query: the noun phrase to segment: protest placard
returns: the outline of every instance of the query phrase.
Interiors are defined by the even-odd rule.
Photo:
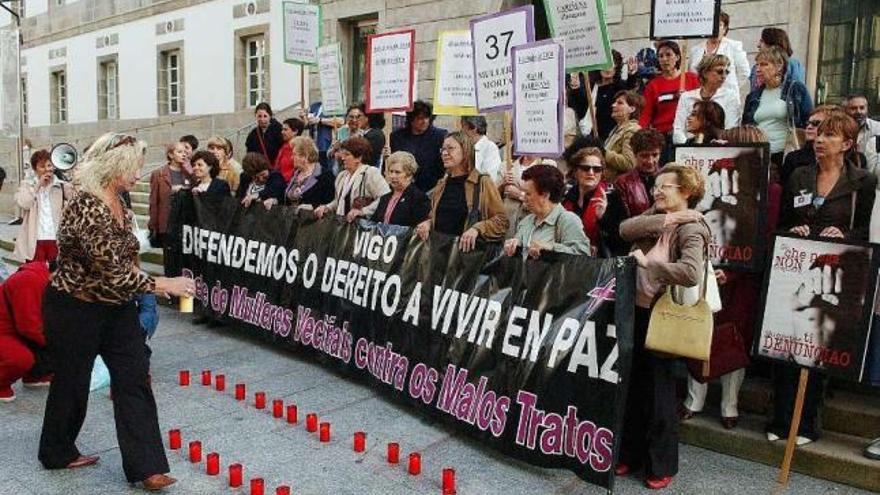
[[[387,112],[412,109],[413,97],[415,51],[415,30],[406,30],[368,36],[367,41],[366,63],[367,81],[365,95],[367,112]]]
[[[440,33],[437,48],[437,56],[434,95],[434,113],[440,115],[477,115],[474,80],[473,50],[470,31],[445,31]]]
[[[712,237],[709,248],[711,261],[715,267],[740,269],[756,271],[764,268],[765,228],[766,223],[769,158],[769,145],[684,145],[675,147],[675,161],[695,168],[701,172],[705,182],[705,192],[702,200],[694,208],[703,213]]]
[[[508,109],[513,105],[511,51],[512,47],[534,41],[534,10],[531,4],[502,12],[483,16],[471,19],[470,24],[473,43],[473,56],[476,105],[480,112],[490,112]]]
[[[719,31],[719,23],[721,8],[721,0],[652,0],[650,35],[651,39],[670,39],[707,38],[717,36]]]
[[[320,6],[287,1],[283,4],[284,50],[284,62],[305,65],[318,65],[317,51],[320,44],[322,33],[322,15]]]
[[[754,343],[754,355],[808,368],[822,369],[826,374],[853,381],[860,380],[864,367],[865,353],[874,306],[878,261],[878,248],[867,244],[825,239],[800,238],[794,235],[780,235],[775,238],[763,296],[759,333]]]
[[[329,115],[341,115],[345,113],[346,107],[341,60],[340,47],[340,43],[334,43],[319,47],[318,52],[320,88],[324,114]]]
[[[613,64],[611,48],[606,26],[603,0],[544,0],[545,9],[552,36],[558,40],[562,40],[565,48],[565,65],[568,72],[598,70],[610,68]]]
[[[514,97],[513,136],[514,154],[547,157],[560,156],[563,151],[563,120],[564,112],[562,91],[564,91],[564,57],[562,45],[551,40],[536,42],[518,46],[512,48]]]

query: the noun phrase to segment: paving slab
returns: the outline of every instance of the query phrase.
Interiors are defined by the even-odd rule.
[[[363,494],[440,494],[440,470],[448,466],[456,468],[459,494],[600,494],[605,490],[585,484],[569,471],[538,468],[507,457],[441,423],[390,399],[376,388],[328,368],[313,360],[228,329],[191,325],[192,317],[160,306],[160,327],[153,341],[152,378],[164,438],[170,428],[181,428],[185,444],[194,438],[203,442],[203,455],[216,450],[221,456],[221,476],[206,476],[204,463],[191,464],[183,451],[167,451],[172,473],[180,482],[165,492],[173,494],[245,494],[249,489],[230,490],[226,484],[226,465],[236,461],[245,465],[245,480],[252,476],[264,477],[268,495],[281,483],[292,485],[296,494],[332,495]],[[0,494],[46,495],[77,494],[112,495],[143,492],[125,482],[115,435],[112,407],[106,388],[90,394],[89,411],[77,445],[85,453],[100,453],[99,465],[73,471],[46,471],[37,462],[37,447],[47,389],[23,389],[17,383],[18,401],[0,405]],[[769,493],[775,486],[776,468],[682,444],[680,472],[670,488],[658,493],[681,494],[738,494]],[[868,492],[794,473],[787,494],[864,494]],[[331,442],[324,444],[304,429],[305,415],[313,411],[332,424]],[[271,400],[276,397],[298,405],[300,423],[292,426],[271,416]],[[199,384],[202,368],[226,375],[226,391],[221,393]],[[614,492],[623,494],[646,493],[639,477],[618,478]],[[419,477],[406,474],[406,455],[413,450],[422,453],[423,473]],[[385,460],[385,446],[390,440],[401,443],[401,465],[391,466]],[[367,431],[367,452],[359,454],[352,451],[353,431]],[[253,407],[253,392],[265,390],[270,408],[261,412]],[[240,380],[248,385],[247,401],[234,400],[234,384]],[[177,385],[178,370],[190,369],[192,377],[189,388]]]

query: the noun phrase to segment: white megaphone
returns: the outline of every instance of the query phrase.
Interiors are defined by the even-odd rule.
[[[78,154],[75,147],[67,143],[58,143],[52,149],[50,155],[50,161],[56,169],[63,171],[69,170],[77,164]]]

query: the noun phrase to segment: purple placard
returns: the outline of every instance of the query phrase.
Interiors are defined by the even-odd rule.
[[[477,75],[477,54],[476,52],[478,40],[474,35],[474,26],[478,23],[504,16],[522,12],[526,15],[526,33],[527,43],[534,42],[535,38],[534,27],[534,9],[533,5],[526,5],[499,12],[485,15],[470,19],[470,29],[472,37],[473,56],[475,93],[476,106],[480,113],[486,113],[506,110],[510,109],[513,105],[499,105],[487,107],[481,107],[480,100],[479,79]],[[512,51],[509,59],[512,60]]]
[[[518,51],[549,45],[555,45],[557,50],[558,77],[557,106],[557,126],[558,132],[557,141],[558,145],[556,150],[549,153],[520,152],[517,148],[516,129],[516,124],[517,106],[513,104],[513,113],[512,124],[513,136],[512,143],[513,147],[512,151],[515,156],[531,156],[548,158],[562,156],[564,149],[564,100],[562,96],[562,92],[565,87],[564,50],[563,46],[551,39],[516,46],[512,48],[511,58],[513,69],[512,75],[513,79],[514,97],[514,104],[516,100],[516,69],[515,58]]]

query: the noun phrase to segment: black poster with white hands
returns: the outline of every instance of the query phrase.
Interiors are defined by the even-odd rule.
[[[752,271],[763,271],[766,248],[766,231],[769,170],[769,146],[765,144],[759,145],[684,145],[675,147],[675,162],[701,170],[705,183],[704,196],[695,209],[703,214],[710,230],[711,238],[709,249],[711,262],[715,268],[731,268]]]
[[[803,367],[820,369],[829,375],[853,381],[861,381],[863,373],[872,320],[879,309],[875,301],[877,277],[880,264],[880,246],[826,239],[803,238],[792,234],[775,236],[765,283],[758,335],[755,340],[753,352],[755,356],[784,362]]]
[[[569,469],[588,482],[612,489],[633,345],[632,326],[636,269],[631,258],[601,259],[548,253],[537,261],[500,255],[498,246],[479,246],[469,253],[460,252],[457,240],[434,232],[423,242],[411,229],[363,221],[351,224],[331,215],[317,221],[312,213],[279,206],[267,211],[259,204],[244,208],[231,198],[216,200],[179,193],[169,220],[170,243],[185,272],[196,280],[198,304],[226,323],[226,329],[256,335],[271,343],[311,357],[327,367],[364,380],[387,397],[452,426],[488,446],[537,466]]]

